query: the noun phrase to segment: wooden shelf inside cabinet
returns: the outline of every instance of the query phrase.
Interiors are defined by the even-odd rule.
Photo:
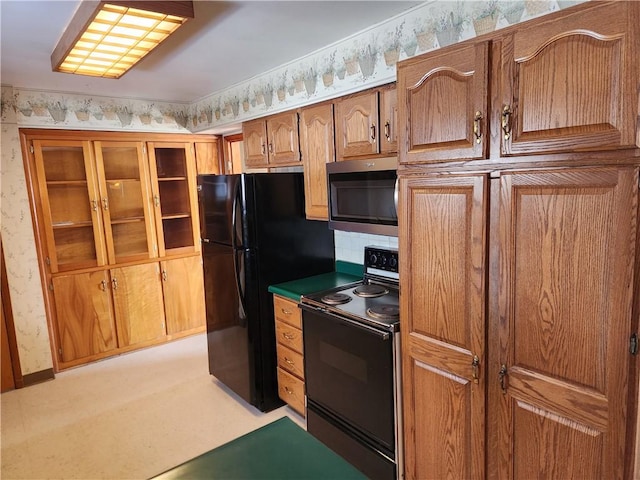
[[[199,233],[199,219],[197,214],[196,171],[193,143],[154,142],[148,144],[153,197],[153,201],[156,213],[156,228],[161,256],[167,254],[167,250],[172,250],[172,254],[181,253],[198,252],[200,248]]]

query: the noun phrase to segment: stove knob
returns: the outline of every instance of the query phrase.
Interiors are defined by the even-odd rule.
[[[392,268],[396,268],[397,264],[397,258],[394,256],[392,256],[389,261],[389,266]]]
[[[371,266],[375,266],[378,260],[378,258],[376,254],[375,253],[371,253],[369,257],[369,265]]]

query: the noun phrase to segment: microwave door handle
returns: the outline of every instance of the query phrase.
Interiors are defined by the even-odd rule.
[[[399,180],[400,179],[396,178],[394,188],[394,205],[396,213],[396,218],[398,215],[398,211],[399,191]]]

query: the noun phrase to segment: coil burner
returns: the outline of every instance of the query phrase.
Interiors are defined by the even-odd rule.
[[[328,294],[322,297],[321,300],[324,303],[330,305],[338,305],[342,304],[347,303],[353,299],[349,295],[342,293],[331,293],[333,294]]]
[[[372,284],[365,284],[355,288],[353,291],[354,294],[360,297],[369,298],[373,298],[383,296],[390,292],[388,289],[380,285]]]
[[[382,319],[392,319],[399,318],[399,307],[394,305],[386,305],[378,305],[368,308],[366,313],[373,318]]]

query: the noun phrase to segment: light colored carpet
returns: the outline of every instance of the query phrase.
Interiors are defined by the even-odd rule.
[[[153,476],[286,415],[304,428],[304,420],[286,406],[265,414],[250,406],[209,375],[205,333],[164,345],[134,352],[59,373],[55,380],[1,394],[1,476],[3,480],[20,479],[140,479]]]

